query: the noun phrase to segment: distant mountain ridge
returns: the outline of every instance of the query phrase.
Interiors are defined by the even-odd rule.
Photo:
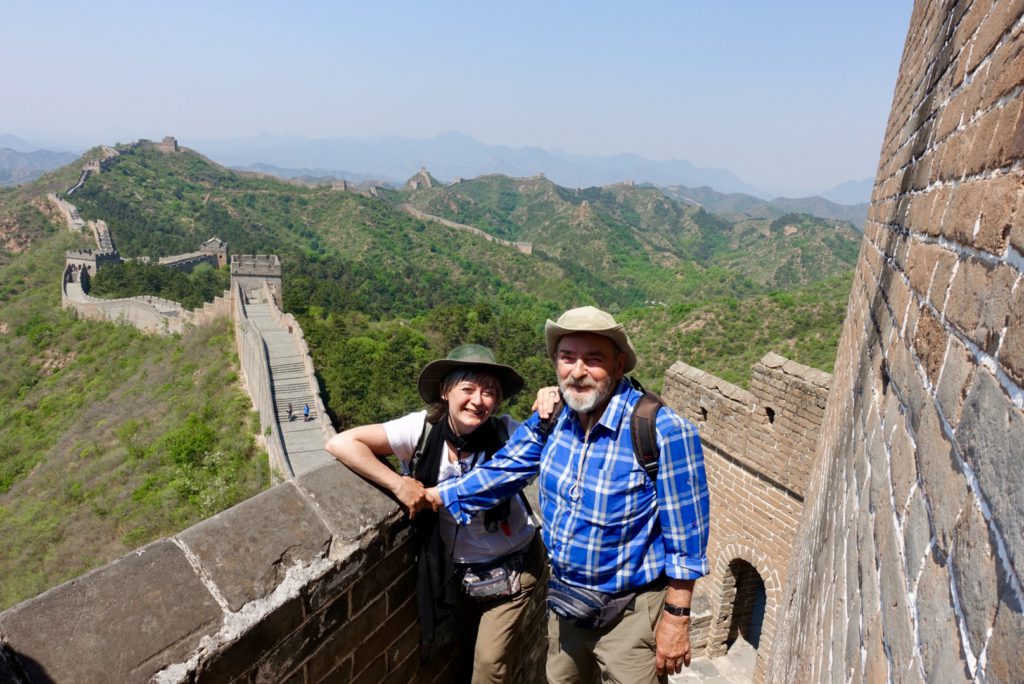
[[[229,140],[183,141],[190,146],[203,150],[210,158],[229,166],[245,166],[261,162],[284,168],[330,169],[345,168],[357,174],[404,179],[425,165],[438,177],[447,181],[491,174],[524,177],[541,173],[563,187],[587,187],[607,185],[630,179],[657,184],[709,185],[722,191],[758,194],[758,190],[728,170],[699,167],[685,160],[652,161],[632,154],[597,156],[578,155],[532,147],[513,147],[485,144],[461,133],[449,132],[427,139],[388,137],[369,139],[343,138],[308,139],[291,136],[262,136]]]
[[[707,186],[694,188],[680,185],[661,187],[668,196],[678,201],[704,207],[707,211],[732,218],[766,218],[775,219],[791,213],[807,214],[827,219],[834,219],[848,222],[859,230],[863,230],[863,226],[867,216],[868,203],[849,205],[839,204],[819,196],[803,198],[777,198],[767,201],[742,193],[721,193]]]
[[[15,185],[33,180],[49,171],[74,161],[79,156],[71,153],[42,150],[36,150],[29,152],[24,152],[0,146],[0,186]]]
[[[329,182],[337,180],[344,180],[357,184],[388,184],[395,183],[396,179],[349,172],[343,170],[315,168],[284,168],[263,162],[246,165],[231,167],[239,171],[264,174],[284,179],[290,179],[308,182]]]

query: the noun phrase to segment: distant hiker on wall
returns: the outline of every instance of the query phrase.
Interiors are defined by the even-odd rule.
[[[303,410],[304,422],[308,421],[310,416],[310,410],[308,404],[305,404]]]
[[[418,389],[428,408],[385,423],[352,428],[333,437],[326,445],[327,451],[359,475],[391,491],[413,521],[418,549],[417,599],[422,641],[426,648],[432,642],[436,626],[454,612],[462,624],[465,638],[458,682],[509,682],[521,620],[533,596],[539,602],[544,592],[534,591],[543,570],[543,550],[524,498],[514,496],[499,500],[457,533],[456,521],[446,512],[434,513],[424,497],[424,485],[449,480],[481,466],[520,425],[508,415],[495,416],[502,402],[522,390],[525,380],[511,367],[497,363],[490,349],[471,343],[452,349],[447,358],[428,363],[419,376]],[[376,457],[394,454],[415,478],[397,473]]]
[[[426,492],[435,505],[442,504],[460,525],[469,524],[474,515],[515,494],[533,477],[539,475],[542,530],[552,569],[548,593],[549,619],[548,682],[582,682],[605,681],[653,683],[690,665],[690,604],[695,580],[708,572],[706,553],[709,525],[709,500],[698,430],[667,407],[656,408],[652,419],[657,437],[653,469],[643,465],[633,443],[635,408],[647,398],[624,375],[636,365],[636,354],[623,326],[607,313],[590,306],[567,311],[556,321],[547,320],[545,338],[565,404],[553,424],[534,414],[511,438],[503,450],[459,480],[446,480]]]
[[[289,403],[287,407],[287,417],[289,422],[290,422],[294,419],[293,412],[293,407],[291,403]]]

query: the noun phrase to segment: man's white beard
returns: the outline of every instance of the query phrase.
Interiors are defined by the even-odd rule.
[[[559,387],[567,405],[576,412],[585,414],[593,411],[611,397],[615,386],[613,380],[610,376],[599,383],[590,377],[578,382],[569,379],[565,380],[559,379]]]

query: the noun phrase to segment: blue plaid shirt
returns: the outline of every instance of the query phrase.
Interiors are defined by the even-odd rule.
[[[588,438],[573,411],[564,409],[546,442],[537,431],[539,418],[536,413],[514,433],[500,452],[465,476],[438,486],[444,505],[461,525],[475,514],[514,494],[538,473],[544,539],[555,576],[568,583],[608,592],[618,592],[640,587],[664,575],[674,579],[696,579],[709,572],[706,550],[709,528],[709,500],[701,446],[696,428],[666,407],[658,413],[656,426],[660,457],[656,484],[652,482],[634,457],[629,417],[642,395],[623,379]]]

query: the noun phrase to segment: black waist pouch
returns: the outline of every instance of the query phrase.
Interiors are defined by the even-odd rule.
[[[615,622],[635,600],[636,592],[611,594],[568,584],[551,575],[548,586],[547,605],[552,612],[574,625],[586,629],[597,629]]]

